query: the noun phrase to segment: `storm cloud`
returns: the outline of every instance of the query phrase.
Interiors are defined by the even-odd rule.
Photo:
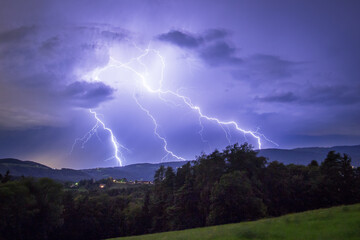
[[[122,41],[126,35],[123,31],[118,32],[102,29],[97,26],[62,28],[57,29],[54,34],[53,29],[49,30],[43,26],[23,26],[5,31],[0,33],[0,57],[0,64],[1,84],[0,107],[11,106],[12,111],[0,111],[0,117],[8,122],[14,122],[16,126],[21,126],[22,118],[27,128],[32,122],[35,126],[42,125],[55,125],[62,121],[58,113],[62,111],[69,111],[76,106],[86,108],[95,107],[104,102],[112,99],[113,89],[100,82],[88,83],[83,81],[82,75],[96,67],[106,64],[109,58],[108,53],[108,47],[115,41]],[[31,104],[31,108],[25,112],[24,107]],[[26,119],[34,119],[34,114],[36,121],[30,121]],[[54,103],[57,107],[53,108]]]
[[[182,48],[188,48],[192,50],[206,63],[210,66],[217,66],[232,65],[241,63],[242,61],[237,55],[237,49],[225,40],[229,33],[224,29],[207,29],[204,33],[196,35],[187,32],[183,32],[178,30],[173,30],[167,33],[162,34],[157,37],[160,41],[168,42]]]
[[[180,93],[191,100],[194,105],[201,107],[202,112],[225,121],[237,121],[242,128],[260,132],[283,148],[309,146],[322,146],[360,143],[360,115],[359,80],[360,32],[358,27],[360,3],[353,1],[342,2],[336,1],[289,2],[276,0],[271,2],[243,1],[127,1],[77,1],[14,0],[0,2],[0,157],[15,157],[37,161],[57,167],[84,167],[114,166],[113,151],[108,132],[102,129],[84,146],[75,144],[74,151],[70,154],[75,139],[82,138],[97,123],[88,108],[98,111],[100,117],[113,131],[118,141],[129,149],[124,152],[127,164],[142,162],[158,162],[164,157],[163,142],[154,135],[154,122],[134,101],[134,96],[138,96],[140,101],[157,120],[159,133],[167,139],[169,149],[187,159],[192,159],[202,151],[209,152],[216,148],[222,149],[229,143],[248,141],[256,145],[254,139],[239,133],[230,127],[228,137],[215,122],[202,119],[203,131],[199,123],[198,115],[173,96],[167,102],[143,88],[134,94],[134,88],[141,86],[143,80],[155,89],[161,85],[163,89]],[[118,62],[128,63],[134,71],[109,64]],[[94,71],[110,66],[94,79]],[[275,147],[273,143],[263,140],[263,147]],[[137,61],[145,49],[151,54]],[[162,56],[162,61],[152,49]]]
[[[202,37],[196,37],[188,33],[185,33],[177,30],[173,30],[167,33],[163,34],[162,34],[157,37],[159,40],[169,42],[176,45],[180,47],[191,48],[196,48],[200,46],[203,42],[203,41]]]
[[[289,92],[285,92],[287,93],[282,93],[270,95],[263,97],[256,97],[255,100],[257,100],[265,102],[278,102],[287,103],[295,101],[299,98],[293,94],[295,93]]]
[[[82,82],[77,81],[77,82],[72,83],[65,88],[64,95],[70,98],[70,102],[77,106],[87,108],[91,108],[96,107],[102,102],[111,99],[114,89],[108,86],[101,82],[97,82],[91,83],[82,81]]]

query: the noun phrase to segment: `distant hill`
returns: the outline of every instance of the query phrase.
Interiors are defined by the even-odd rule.
[[[352,166],[360,166],[360,145],[355,146],[345,146],[323,147],[298,148],[286,150],[287,149],[264,149],[259,151],[259,156],[263,156],[267,158],[271,161],[275,161],[276,160],[285,164],[300,164],[305,165],[309,164],[312,160],[316,160],[320,163],[325,159],[329,151],[333,151],[338,152],[342,154],[345,153],[349,155],[352,159]]]
[[[57,170],[59,169],[53,169],[44,165],[35,162],[29,161],[23,161],[15,159],[9,158],[4,159],[0,159],[0,173],[3,174],[9,169],[11,176],[30,176],[38,178],[43,177],[47,177],[58,180],[63,181],[77,181],[83,179],[91,179],[92,177],[81,170],[65,169]]]
[[[65,181],[78,181],[84,179],[95,179],[97,180],[110,177],[117,178],[126,178],[129,180],[147,180],[152,181],[155,172],[161,165],[173,167],[175,169],[187,163],[183,161],[179,162],[171,162],[152,164],[148,163],[127,165],[123,167],[101,168],[78,170],[69,169],[65,168],[61,169],[54,169],[38,163],[30,161],[23,161],[15,159],[7,158],[5,159],[0,159],[0,173],[4,175],[7,170],[9,170],[12,176],[30,176],[38,178],[43,177],[48,177],[56,180]]]
[[[154,176],[155,171],[163,164],[165,167],[169,166],[175,169],[187,163],[187,161],[178,161],[176,162],[169,162],[152,164],[148,163],[136,164],[129,165],[122,167],[105,168],[87,169],[81,171],[91,176],[96,179],[101,179],[110,177],[117,178],[126,178],[129,180],[137,180],[152,181]]]
[[[78,181],[84,179],[95,179],[97,180],[110,177],[117,178],[126,178],[129,180],[147,180],[152,181],[155,172],[161,165],[173,167],[175,169],[187,163],[186,161],[170,162],[150,164],[151,163],[134,164],[121,167],[100,168],[79,170],[67,169],[54,169],[38,163],[30,161],[23,161],[15,159],[7,158],[5,159],[0,159],[0,173],[3,174],[9,169],[12,176],[17,176],[48,177],[56,180],[65,181]],[[309,148],[298,148],[289,150],[281,149],[264,149],[259,151],[259,156],[263,156],[269,159],[269,161],[274,161],[276,160],[285,164],[290,164],[290,163],[306,165],[312,161],[310,160],[317,160],[319,163],[325,159],[328,152],[330,151],[334,151],[342,153],[346,153],[352,157],[352,165],[356,166],[360,166],[360,145],[356,146],[339,146],[328,148],[321,148],[317,147]]]

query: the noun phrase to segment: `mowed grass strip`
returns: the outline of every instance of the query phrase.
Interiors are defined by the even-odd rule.
[[[344,240],[346,239],[355,240],[360,240],[360,203],[354,205],[342,206],[325,209],[314,210],[301,213],[291,214],[275,218],[271,218],[250,222],[246,222],[199,228],[177,231],[159,233],[128,237],[113,238],[119,240],[192,240],[223,239],[227,240],[240,239],[280,239],[285,240],[289,239],[300,240],[314,239],[319,240]]]

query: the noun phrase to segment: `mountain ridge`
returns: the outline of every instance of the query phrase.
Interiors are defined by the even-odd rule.
[[[117,178],[126,178],[129,180],[143,180],[149,181],[153,180],[154,173],[161,165],[173,167],[175,169],[187,163],[189,161],[181,161],[158,163],[139,163],[128,165],[121,167],[108,167],[76,170],[68,168],[54,169],[39,163],[31,161],[24,161],[12,158],[0,159],[0,173],[4,174],[8,169],[13,176],[30,176],[38,178],[43,177],[47,177],[61,181],[78,181],[84,179],[93,179],[97,180],[110,177]],[[288,149],[278,149],[274,148],[258,150],[256,151],[259,152],[258,156],[264,156],[270,161],[278,161],[287,164],[297,164],[308,165],[312,160],[316,160],[319,162],[323,161],[329,151],[335,151],[342,154],[347,153],[352,159],[352,165],[357,167],[360,166],[360,145],[355,145],[353,146],[316,147]]]
[[[259,156],[263,156],[267,158],[271,161],[277,161],[281,162],[285,164],[300,164],[305,165],[311,162],[311,160],[315,160],[319,162],[323,161],[326,157],[329,151],[333,151],[338,152],[342,154],[348,154],[352,159],[352,166],[360,166],[360,145],[354,145],[352,146],[344,146],[322,147],[309,147],[305,148],[283,149],[278,149],[274,148],[259,150]]]

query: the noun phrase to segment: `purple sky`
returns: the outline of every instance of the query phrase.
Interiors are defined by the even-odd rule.
[[[205,114],[223,121],[236,121],[241,128],[264,134],[271,142],[260,136],[263,148],[285,148],[360,144],[360,27],[360,1],[253,1],[108,1],[12,1],[0,1],[0,157],[12,157],[40,162],[56,168],[66,167],[77,168],[117,166],[109,132],[100,127],[84,146],[80,140],[73,146],[75,139],[82,138],[95,126],[96,120],[88,109],[93,109],[123,146],[123,164],[161,161],[165,154],[163,140],[154,135],[154,122],[136,103],[134,95],[156,120],[159,135],[168,141],[167,148],[180,158],[193,159],[201,153],[223,148],[230,143],[247,141],[257,147],[256,139],[249,134],[245,135],[230,126],[222,128],[214,122],[202,118],[203,129],[201,138],[198,114],[173,95],[148,92],[143,81],[134,71],[140,74],[151,89],[160,89],[160,81],[163,75],[162,91],[172,91],[186,97]],[[134,61],[125,67],[111,67],[112,59],[119,65],[143,54],[142,62]],[[158,50],[159,55],[151,51],[145,55],[147,48]],[[169,155],[163,161],[177,160]]]

